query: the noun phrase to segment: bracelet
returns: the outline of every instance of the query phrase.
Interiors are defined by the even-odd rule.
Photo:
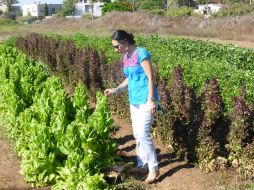
[[[117,95],[118,94],[121,92],[119,88],[117,87],[118,88],[113,88],[113,89]]]

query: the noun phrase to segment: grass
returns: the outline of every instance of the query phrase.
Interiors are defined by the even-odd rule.
[[[1,25],[0,30],[0,32],[7,32],[8,31],[9,32],[14,31],[20,28],[20,25]]]

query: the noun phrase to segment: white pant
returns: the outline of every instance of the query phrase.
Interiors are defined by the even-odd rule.
[[[154,115],[147,111],[146,106],[145,104],[137,105],[131,104],[130,107],[132,123],[133,130],[133,134],[136,140],[137,165],[137,167],[142,167],[144,168],[148,166],[149,171],[156,171],[158,170],[158,166],[157,157],[154,145],[150,134],[150,130],[152,123],[154,119]]]

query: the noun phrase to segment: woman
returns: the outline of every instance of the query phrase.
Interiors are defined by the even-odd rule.
[[[151,63],[150,55],[144,48],[136,47],[133,35],[126,32],[122,30],[117,30],[112,37],[112,44],[115,49],[115,51],[121,53],[123,56],[124,73],[126,78],[117,88],[107,89],[103,92],[107,95],[119,93],[124,89],[128,87],[128,93],[130,105],[131,116],[133,131],[134,136],[136,140],[137,166],[136,169],[142,171],[149,169],[149,174],[145,181],[148,183],[153,183],[159,175],[159,171],[158,166],[157,157],[154,145],[150,134],[150,130],[152,123],[154,119],[154,114],[156,110],[158,103],[158,91],[155,87]]]

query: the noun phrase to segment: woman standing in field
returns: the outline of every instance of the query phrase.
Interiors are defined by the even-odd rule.
[[[151,62],[150,55],[145,49],[136,46],[134,38],[132,34],[130,34],[123,30],[116,30],[112,37],[112,44],[116,51],[122,54],[123,56],[124,73],[126,78],[117,88],[107,89],[103,92],[107,95],[119,93],[124,89],[128,87],[128,93],[130,105],[131,116],[133,131],[134,136],[136,140],[137,166],[135,169],[139,171],[149,170],[149,174],[145,181],[148,183],[153,183],[159,175],[159,171],[158,166],[157,157],[153,141],[150,134],[150,130],[152,123],[154,119],[154,114],[157,108],[158,102],[158,92],[156,87],[155,87],[153,75]]]

